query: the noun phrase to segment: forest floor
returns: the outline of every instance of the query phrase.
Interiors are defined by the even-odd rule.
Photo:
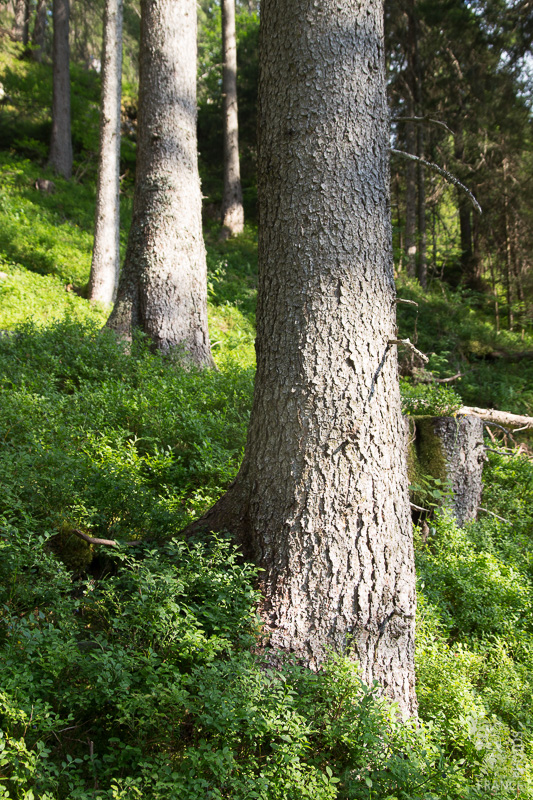
[[[101,331],[109,310],[91,306],[84,297],[91,259],[94,195],[90,158],[78,160],[76,178],[70,183],[46,173],[38,109],[46,75],[14,61],[6,89],[19,102],[1,108],[0,153],[0,332],[0,515],[0,798],[56,800],[130,799],[237,800],[465,800],[533,798],[533,466],[526,439],[489,441],[482,506],[479,520],[460,530],[440,503],[447,489],[425,475],[425,503],[432,508],[426,536],[415,530],[418,583],[417,678],[420,724],[402,723],[375,687],[364,687],[350,658],[334,654],[317,674],[289,660],[279,672],[270,671],[253,649],[258,635],[256,569],[242,562],[226,534],[183,542],[179,532],[218,498],[236,474],[242,456],[253,388],[257,250],[255,230],[221,244],[214,224],[205,226],[209,275],[209,323],[218,371],[183,370],[177,360],[151,353],[140,335],[127,353],[110,331]],[[430,356],[429,368],[435,378],[462,377],[448,384],[433,383],[407,351],[401,350],[403,410],[408,414],[445,414],[467,404],[533,415],[533,359],[518,356],[533,348],[531,332],[495,330],[493,298],[433,282],[428,292],[399,275],[398,295],[419,305],[398,305],[399,333]],[[82,114],[94,114],[94,86],[80,73],[75,112],[78,138],[91,132]],[[74,530],[135,545],[97,548],[79,539]],[[122,248],[131,211],[131,187],[124,182]],[[53,179],[55,191],[49,194],[34,188],[37,178]]]
[[[209,271],[209,319],[218,372],[183,371],[175,360],[151,354],[141,336],[127,354],[110,332],[99,333],[108,310],[93,307],[82,297],[90,265],[92,190],[54,178],[56,193],[45,196],[33,187],[42,170],[35,162],[5,152],[0,154],[0,328],[10,334],[0,337],[0,554],[0,655],[3,665],[0,693],[0,796],[15,798],[321,798],[489,798],[533,797],[533,463],[508,440],[492,445],[485,471],[483,507],[493,512],[461,530],[438,504],[440,489],[427,478],[426,501],[434,506],[426,542],[416,533],[419,603],[417,646],[417,682],[421,727],[401,724],[373,688],[363,687],[350,660],[334,655],[321,672],[312,675],[291,661],[274,675],[252,653],[257,630],[253,566],[242,564],[226,536],[184,544],[178,532],[220,495],[236,473],[243,451],[253,383],[256,241],[253,229],[238,240],[218,244],[215,230],[206,230]],[[399,330],[431,356],[430,366],[436,376],[464,375],[449,386],[401,379],[406,413],[449,413],[464,402],[532,414],[533,396],[530,361],[507,361],[496,353],[523,351],[532,345],[519,333],[495,333],[489,300],[436,283],[427,294],[400,278],[398,294],[419,304],[399,307]],[[74,528],[98,537],[140,542],[137,547],[95,548],[73,534]],[[408,351],[402,358],[404,372],[413,371]]]

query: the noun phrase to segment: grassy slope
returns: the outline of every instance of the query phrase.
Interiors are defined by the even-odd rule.
[[[98,334],[106,314],[64,287],[85,285],[89,270],[93,196],[90,184],[57,182],[57,193],[43,197],[31,185],[43,173],[37,162],[1,153],[0,329],[16,330],[19,335],[0,337],[0,655],[3,665],[0,701],[0,798],[88,798],[310,798],[419,799],[533,797],[530,781],[533,761],[533,467],[527,459],[490,454],[483,505],[503,519],[487,516],[462,532],[445,516],[433,520],[429,545],[417,540],[420,603],[417,666],[421,718],[428,724],[417,730],[399,725],[374,695],[360,685],[351,662],[336,658],[316,677],[289,663],[281,675],[272,675],[249,650],[255,636],[253,569],[240,565],[225,538],[186,545],[170,536],[217,498],[234,475],[242,455],[252,391],[256,248],[253,233],[223,245],[207,230],[211,335],[220,370],[215,373],[183,372],[173,361],[151,354],[140,339],[127,355],[109,334]],[[494,333],[484,308],[472,309],[472,298],[448,294],[439,286],[425,298],[414,285],[401,285],[400,295],[418,300],[418,347],[432,353],[433,366],[444,375],[460,369],[467,374],[457,389],[465,401],[533,413],[526,364],[510,370],[483,361],[483,352],[532,346],[515,335]],[[146,541],[135,550],[96,553],[71,534],[74,526],[98,535]],[[414,337],[413,308],[400,306],[400,335]],[[427,389],[414,389],[415,395],[427,399]]]

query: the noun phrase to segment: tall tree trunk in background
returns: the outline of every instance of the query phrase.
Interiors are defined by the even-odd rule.
[[[406,168],[406,229],[405,244],[408,261],[407,271],[410,277],[417,277],[417,254],[418,248],[417,225],[417,183],[418,169],[415,161],[408,161]],[[406,88],[407,92],[407,115],[412,119],[418,112],[418,85],[417,34],[415,8],[415,0],[406,0],[407,33],[405,45],[407,60]],[[416,123],[411,120],[406,122],[406,151],[414,155],[418,155],[418,139]]]
[[[33,50],[32,52],[34,60],[40,62],[42,59],[45,42],[45,36],[47,20],[47,10],[48,0],[38,0],[36,11],[35,22],[32,38]]]
[[[98,184],[97,188],[95,234],[88,296],[91,301],[110,304],[114,301],[118,285],[120,265],[120,202],[119,198],[121,113],[122,30],[123,12],[123,0],[106,0],[104,24],[104,38],[102,68],[102,91],[100,125],[100,142]]]
[[[295,653],[314,668],[327,656],[327,648],[354,653],[366,682],[378,679],[406,714],[415,712],[414,649],[415,580],[406,463],[406,431],[400,408],[396,348],[388,342],[396,337],[389,189],[389,125],[385,88],[382,4],[379,0],[263,0],[261,7],[261,73],[259,91],[259,288],[257,318],[257,371],[252,412],[243,466],[228,492],[194,527],[233,531],[245,554],[259,563],[264,601],[260,612],[271,647]]]
[[[107,324],[125,339],[131,338],[134,328],[139,328],[150,337],[155,347],[163,351],[180,345],[194,363],[209,366],[213,364],[207,326],[207,280],[206,259],[201,222],[201,194],[197,158],[196,113],[196,0],[143,0],[141,7],[140,71],[137,162],[133,215],[126,256],[120,279],[116,304]]]
[[[26,0],[16,0],[14,10],[15,12],[14,23],[12,31],[12,36],[15,41],[23,41],[25,19],[26,15]]]
[[[495,275],[494,267],[492,258],[492,254],[489,254],[489,264],[491,280],[492,291],[494,299],[495,327],[498,334],[500,331],[500,324],[499,303]]]
[[[223,102],[224,124],[224,187],[221,216],[223,227],[229,235],[234,235],[242,232],[244,224],[244,215],[240,174],[238,121],[237,82],[237,58],[235,16],[235,0],[222,0],[222,34],[224,63],[223,68]]]
[[[72,150],[70,109],[69,38],[69,0],[53,0],[53,90],[52,113],[52,129],[49,159],[49,165],[58,173],[67,178],[71,178],[73,157]]]
[[[425,168],[421,162],[418,165],[418,250],[419,254],[418,265],[418,277],[421,287],[427,289],[427,236],[426,203]],[[418,131],[418,154],[420,158],[424,158],[424,130],[421,124]]]
[[[405,168],[406,176],[406,185],[405,200],[406,204],[405,227],[405,250],[407,258],[407,272],[409,277],[416,277],[416,272],[417,240],[416,234],[417,206],[417,164],[413,161],[407,161]],[[414,122],[406,122],[406,151],[412,154],[416,154],[416,127]],[[409,116],[414,116],[414,106],[410,102],[408,112]]]
[[[460,228],[461,260],[463,279],[468,287],[478,290],[480,287],[480,265],[478,248],[475,246],[471,206],[469,201],[461,191],[458,198],[458,204]]]
[[[23,26],[22,41],[25,48],[29,42],[29,35],[30,15],[31,9],[30,4],[30,0],[25,0],[24,7],[24,17]]]

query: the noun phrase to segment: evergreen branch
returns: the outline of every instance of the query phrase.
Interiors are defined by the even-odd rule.
[[[403,159],[420,163],[444,177],[446,181],[453,184],[466,193],[478,213],[482,214],[482,208],[475,197],[470,190],[453,175],[436,164],[414,155],[391,147],[391,153],[398,156]]]

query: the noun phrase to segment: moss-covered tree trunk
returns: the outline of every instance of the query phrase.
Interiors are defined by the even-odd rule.
[[[482,492],[482,476],[484,460],[483,421],[475,416],[456,416],[452,417],[430,417],[415,419],[415,434],[412,446],[414,450],[410,464],[411,482],[416,484],[427,475],[449,482],[452,492],[447,502],[460,526],[476,519]]]

